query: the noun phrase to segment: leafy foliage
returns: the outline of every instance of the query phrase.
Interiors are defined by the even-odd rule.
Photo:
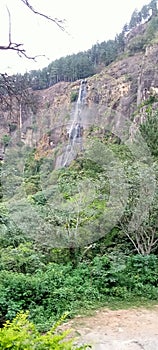
[[[78,96],[78,92],[74,91],[71,92],[70,100],[71,102],[75,102],[77,100]]]
[[[44,271],[38,270],[33,274],[26,274],[3,271],[0,274],[0,298],[1,324],[6,319],[12,319],[16,314],[21,309],[30,311],[30,316],[38,326],[39,329],[44,330],[48,329],[53,321],[59,318],[66,310],[72,317],[81,307],[89,308],[98,302],[105,302],[114,298],[129,299],[135,296],[139,296],[155,300],[157,298],[158,288],[157,289],[158,276],[157,272],[158,266],[158,260],[155,255],[145,256],[138,255],[126,257],[124,256],[120,265],[117,260],[106,255],[98,256],[88,262],[80,262],[75,268],[70,264],[61,264],[50,263],[45,267]],[[139,290],[141,284],[141,292]]]
[[[64,315],[46,334],[40,334],[33,323],[29,321],[29,316],[28,312],[24,313],[23,312],[19,312],[12,322],[7,321],[4,325],[4,328],[0,328],[0,349],[3,350],[9,349],[18,350],[30,350],[34,349],[39,350],[53,349],[58,350],[83,350],[90,349],[90,346],[85,345],[81,346],[76,346],[72,344],[74,343],[73,339],[67,340],[66,338],[70,331],[58,332],[57,331],[58,326],[64,321]]]
[[[146,117],[144,123],[140,126],[140,130],[142,134],[142,135],[145,140],[147,144],[150,149],[150,151],[154,157],[158,158],[158,111],[152,111],[151,105],[150,105],[146,112]]]
[[[12,348],[29,349],[73,349],[72,342],[65,344],[64,335],[54,335],[51,330],[42,336],[38,330],[47,331],[56,320],[67,310],[70,318],[81,309],[86,309],[115,300],[128,300],[140,298],[156,300],[158,295],[158,257],[158,223],[157,218],[158,208],[157,187],[147,217],[139,228],[128,235],[128,225],[139,200],[140,186],[143,182],[144,175],[150,181],[146,166],[142,161],[136,164],[128,147],[121,143],[119,139],[102,131],[101,140],[99,136],[100,129],[92,126],[88,131],[88,143],[89,147],[84,153],[80,153],[68,168],[53,171],[52,164],[48,163],[45,175],[42,171],[43,159],[35,159],[35,149],[26,151],[24,172],[19,172],[18,163],[22,153],[22,144],[17,147],[15,159],[9,159],[11,177],[14,177],[14,184],[6,186],[5,203],[2,194],[2,187],[0,183],[0,292],[0,321],[2,326],[7,319],[14,321],[2,327],[0,334],[2,340],[0,349]],[[25,94],[23,96],[22,83],[24,79],[20,76],[10,78],[9,83],[17,84],[16,94],[26,97],[28,85],[35,89],[41,89],[62,81],[71,81],[84,78],[98,72],[102,65],[107,65],[114,61],[127,47],[132,53],[142,50],[156,34],[158,27],[155,4],[153,0],[148,6],[144,6],[140,12],[136,10],[132,15],[130,23],[125,25],[121,33],[113,40],[94,45],[90,50],[62,58],[53,62],[46,68],[41,71],[33,71],[24,75],[26,82]],[[155,96],[152,96],[139,107],[145,107],[146,120],[140,127],[141,134],[150,149],[156,177],[158,180],[158,137],[157,133],[158,111],[152,111],[152,104],[157,102]],[[117,182],[120,166],[119,160],[126,176],[126,185],[129,193],[124,212],[115,226],[109,229],[111,221],[117,214],[117,207],[121,206],[121,201],[117,202],[112,214],[108,205],[111,185],[120,195],[124,185],[124,178],[121,177],[122,182]],[[148,20],[152,8],[152,17],[145,27],[143,34],[132,36],[128,43],[128,33],[134,31],[143,20]],[[104,150],[103,145],[107,145],[114,156],[112,162],[109,156]],[[29,310],[31,319],[36,325],[32,324],[28,319],[28,314],[22,313],[15,315],[21,310]],[[76,91],[71,91],[70,102],[76,101],[78,95]],[[7,146],[10,140],[5,134],[2,140],[3,145]],[[110,183],[108,179],[109,168],[114,176]],[[13,122],[10,126],[10,134],[16,127]],[[6,182],[11,181],[6,170]],[[142,200],[145,207],[147,199],[146,195]],[[46,182],[46,186],[41,187],[42,179]],[[25,199],[19,196],[25,190]],[[63,346],[59,345],[60,340],[64,340]],[[13,212],[15,220],[10,219]],[[30,103],[26,98],[26,106]]]

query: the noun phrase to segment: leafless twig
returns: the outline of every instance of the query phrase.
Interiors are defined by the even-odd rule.
[[[64,31],[65,29],[63,25],[62,25],[64,21],[65,20],[60,20],[57,18],[53,18],[38,11],[34,9],[32,5],[30,4],[28,0],[21,0],[33,13],[43,17],[48,20],[54,22],[60,29]]]
[[[11,33],[12,35],[11,26],[11,15],[9,10],[6,6],[7,10],[9,19],[9,29],[8,44],[6,45],[0,45],[0,50],[5,50],[3,51],[9,50],[16,51],[20,57],[24,57],[23,56],[28,59],[35,60],[36,60],[37,57],[43,57],[46,55],[43,55],[29,56],[24,48],[22,43],[18,43],[12,42],[12,40]],[[64,21],[65,20],[60,20],[56,18],[53,18],[34,9],[32,5],[26,0],[21,0],[27,7],[29,9],[35,14],[36,14],[46,19],[47,20],[52,22],[56,24],[60,29],[64,31],[65,29],[63,25]]]

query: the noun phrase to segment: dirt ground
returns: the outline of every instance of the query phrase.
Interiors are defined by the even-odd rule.
[[[150,309],[141,308],[125,310],[112,310],[104,309],[96,311],[94,315],[89,317],[83,317],[79,316],[70,321],[68,325],[73,331],[78,340],[77,339],[77,344],[83,344],[87,343],[92,345],[92,349],[99,350],[158,350],[158,305]]]

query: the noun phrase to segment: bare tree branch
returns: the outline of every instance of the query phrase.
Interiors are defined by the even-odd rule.
[[[0,45],[0,50],[9,50],[16,51],[20,57],[24,57],[28,59],[35,60],[36,60],[37,57],[43,57],[46,55],[42,55],[30,56],[25,52],[27,51],[23,48],[23,44],[22,43],[18,43],[12,42],[11,34],[11,15],[9,10],[6,6],[7,10],[9,19],[9,29],[8,44],[6,45]],[[21,3],[22,1],[24,5],[26,5],[28,9],[30,9],[33,13],[42,17],[49,21],[53,22],[54,23],[63,31],[65,30],[64,26],[62,25],[64,22],[64,20],[60,20],[56,18],[53,18],[47,15],[40,12],[33,8],[29,1],[25,0],[21,0]]]
[[[0,50],[12,50],[17,52],[20,57],[24,56],[25,57],[29,59],[33,59],[34,61],[37,57],[41,56],[45,56],[43,55],[32,56],[32,57],[27,55],[26,52],[26,51],[23,47],[22,49],[23,44],[17,43],[12,42],[11,35],[11,15],[9,10],[8,7],[6,7],[7,9],[9,20],[9,27],[8,44],[6,45],[0,45]]]
[[[64,21],[65,20],[60,20],[56,18],[53,18],[38,11],[34,9],[32,5],[30,4],[28,0],[21,0],[33,13],[43,17],[44,18],[55,23],[60,29],[64,31],[65,29],[63,25],[62,25]]]
[[[28,56],[26,53],[26,51],[23,47],[22,49],[23,44],[20,44],[9,42],[8,45],[4,46],[6,45],[0,45],[0,50],[12,50],[17,52],[20,57],[24,56],[29,59],[35,60],[36,58],[40,56],[44,56],[44,55]]]

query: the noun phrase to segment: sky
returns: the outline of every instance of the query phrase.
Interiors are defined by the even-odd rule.
[[[146,5],[151,1],[141,0],[110,0],[29,0],[29,1],[35,9],[50,16],[66,20],[65,25],[65,31],[60,30],[55,24],[44,19],[34,14],[23,4],[21,0],[0,0],[0,45],[8,45],[8,15],[7,8],[9,9],[11,20],[11,32],[13,42],[23,43],[27,53],[29,56],[42,55],[34,61],[19,57],[15,52],[0,50],[0,71],[10,74],[17,73],[24,73],[24,72],[45,67],[54,60],[60,57],[86,50],[90,48],[97,42],[101,42],[110,39],[114,39],[115,35],[121,31],[125,23],[129,22],[131,15],[136,7],[139,11],[145,3]]]

